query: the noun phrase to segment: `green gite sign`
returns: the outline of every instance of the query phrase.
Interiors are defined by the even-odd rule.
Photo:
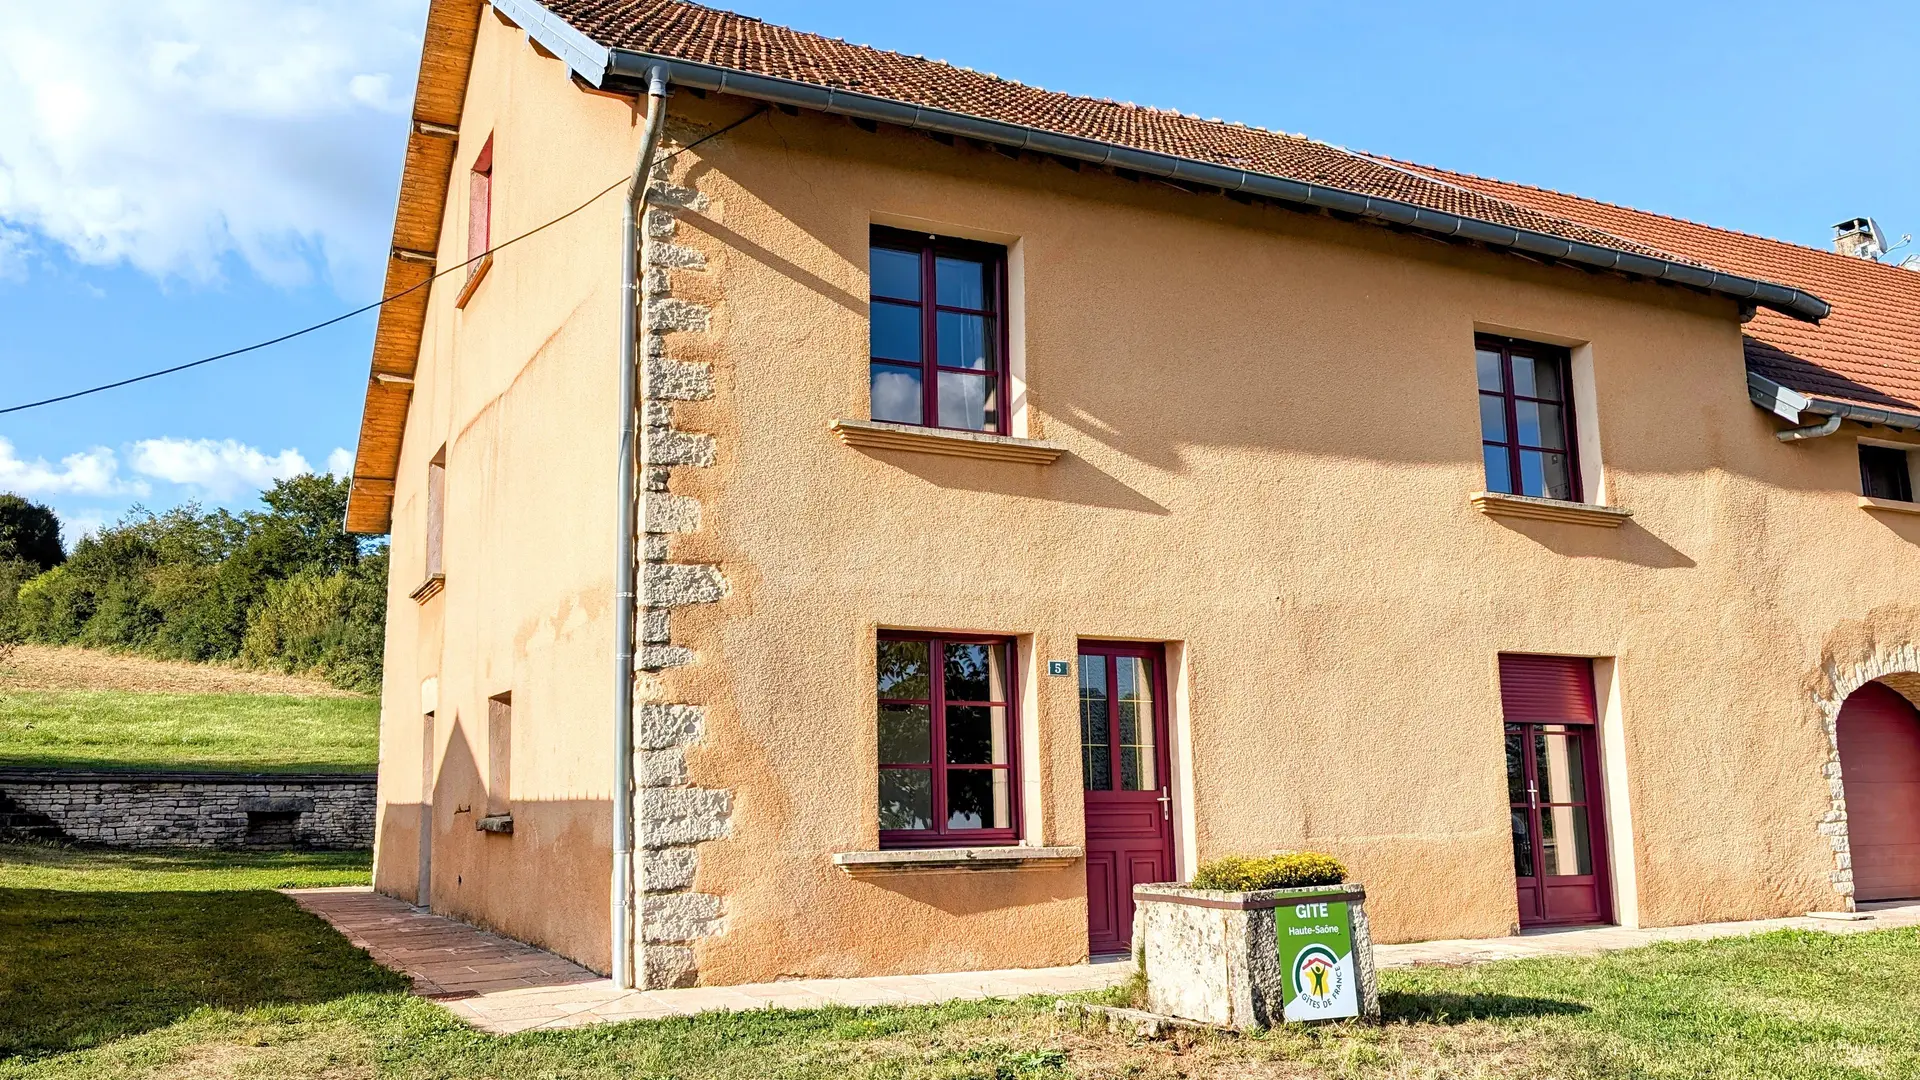
[[[1283,1019],[1290,1022],[1358,1017],[1359,999],[1349,904],[1343,901],[1304,901],[1275,908],[1278,951],[1284,987]]]

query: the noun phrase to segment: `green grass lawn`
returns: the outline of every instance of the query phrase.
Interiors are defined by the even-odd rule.
[[[732,1014],[503,1037],[481,1035],[401,990],[400,983],[267,886],[365,880],[365,856],[125,855],[0,847],[0,1080],[34,1078],[168,1080],[172,1078],[606,1080],[616,1077],[783,1080],[1063,1080],[1067,1078],[1493,1078],[1727,1078],[1791,1080],[1920,1077],[1920,936],[1907,929],[1845,936],[1790,931],[1752,938],[1664,945],[1592,959],[1554,959],[1384,973],[1382,1025],[1346,1024],[1245,1036],[1189,1035],[1152,1043],[1126,1038],[1055,1012],[1049,999],[924,1007]]]
[[[76,768],[244,771],[370,772],[376,764],[379,703],[376,698],[243,694],[191,694],[88,690],[84,691],[0,691],[0,766],[52,766]]]

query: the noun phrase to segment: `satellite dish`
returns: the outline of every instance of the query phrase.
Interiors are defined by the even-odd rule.
[[[1858,217],[1834,224],[1835,238],[1834,247],[1837,252],[1866,259],[1877,260],[1887,252],[1888,246],[1883,232],[1877,222],[1869,217]]]

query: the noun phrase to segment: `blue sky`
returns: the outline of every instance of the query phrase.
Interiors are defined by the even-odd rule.
[[[946,6],[855,0],[737,0],[736,9],[772,22],[943,59],[1047,87],[1238,120],[1399,157],[1563,190],[1823,247],[1836,220],[1874,215],[1892,236],[1920,231],[1920,137],[1912,59],[1920,50],[1920,5],[1887,3],[1227,3],[1145,4],[985,0]],[[0,408],[235,347],[331,316],[377,294],[424,8],[422,0],[153,1],[131,8],[106,0],[0,9]],[[251,504],[261,485],[300,467],[341,467],[354,442],[373,320],[369,315],[291,344],[80,401],[0,417],[0,486],[52,503],[69,523],[69,539],[136,504]]]

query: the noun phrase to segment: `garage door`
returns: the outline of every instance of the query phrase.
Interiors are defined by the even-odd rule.
[[[1847,698],[1838,717],[1837,731],[1847,808],[1856,900],[1875,900],[1920,897],[1920,715],[1906,699],[1883,685],[1871,682]]]

